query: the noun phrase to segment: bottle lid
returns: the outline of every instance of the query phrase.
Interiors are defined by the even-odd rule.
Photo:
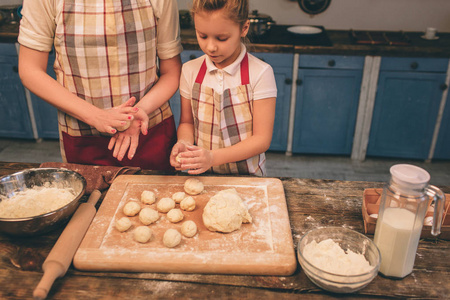
[[[399,185],[407,187],[413,189],[422,189],[426,187],[430,179],[429,173],[425,170],[419,167],[413,165],[405,164],[398,164],[391,167],[390,171],[393,181]]]

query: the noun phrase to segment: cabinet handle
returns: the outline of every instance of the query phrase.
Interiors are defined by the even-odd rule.
[[[191,54],[189,57],[190,60],[192,60],[196,58],[197,58],[195,54]]]
[[[333,67],[337,64],[336,63],[334,59],[332,59],[328,61],[328,66]]]
[[[443,91],[444,91],[448,88],[447,84],[444,83],[440,85],[440,89]]]
[[[12,68],[13,72],[18,73],[18,66],[13,66]]]
[[[413,62],[414,63],[411,63],[410,67],[412,67],[410,68],[414,70],[418,69],[419,65],[417,62]]]
[[[289,85],[292,84],[292,79],[290,78],[286,78],[285,80],[285,84]]]
[[[296,82],[296,84],[300,86],[301,84],[302,86],[303,82],[301,79],[297,79]]]

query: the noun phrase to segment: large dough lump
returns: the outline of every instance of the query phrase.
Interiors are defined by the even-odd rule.
[[[210,231],[215,231],[227,233],[240,229],[242,223],[251,223],[252,219],[248,211],[241,198],[234,188],[221,191],[211,197],[209,201],[206,205],[202,216],[204,224]]]

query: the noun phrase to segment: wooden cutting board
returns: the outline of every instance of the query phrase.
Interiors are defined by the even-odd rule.
[[[144,190],[154,191],[158,200],[164,197],[171,197],[175,192],[184,191],[184,183],[189,176],[123,175],[116,178],[109,189],[76,254],[73,261],[75,267],[81,270],[180,273],[245,274],[264,275],[291,275],[295,270],[297,265],[283,186],[280,180],[272,178],[234,177],[195,177],[204,183],[205,189],[200,195],[193,196],[196,201],[196,209],[191,212],[183,212],[185,217],[183,221],[175,224],[168,221],[166,214],[161,214],[160,220],[148,226],[153,230],[153,236],[148,243],[141,244],[133,240],[133,229],[141,225],[138,216],[131,217],[132,227],[126,232],[119,232],[114,225],[116,220],[125,216],[122,211],[124,205],[131,199],[139,199]],[[243,224],[240,230],[229,233],[210,232],[203,224],[202,217],[203,210],[210,197],[220,191],[229,188],[235,188],[245,203],[253,219],[252,224]],[[168,248],[163,245],[162,238],[165,231],[171,227],[180,231],[181,224],[187,220],[192,220],[197,224],[199,231],[193,238],[183,237],[180,245],[174,248]],[[157,209],[155,204],[150,206]]]

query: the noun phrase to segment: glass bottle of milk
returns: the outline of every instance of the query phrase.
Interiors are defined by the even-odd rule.
[[[432,235],[438,235],[441,227],[445,197],[442,191],[434,186],[428,185],[430,178],[428,172],[416,166],[405,164],[394,165],[390,169],[391,177],[390,181],[385,187],[382,192],[378,215],[378,219],[375,231],[374,241],[378,248],[381,254],[381,263],[379,272],[388,277],[402,278],[408,275],[412,272],[418,245],[426,212],[428,207],[429,201],[432,201],[434,206],[434,215],[432,227]]]

